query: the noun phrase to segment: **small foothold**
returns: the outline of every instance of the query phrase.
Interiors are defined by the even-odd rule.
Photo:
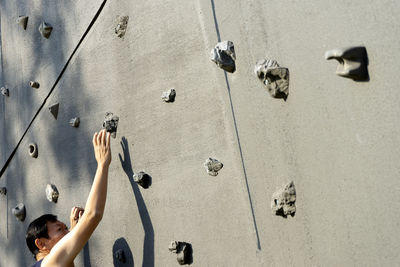
[[[136,183],[140,185],[144,188],[147,189],[151,184],[152,180],[151,176],[146,173],[142,171],[139,172],[134,174],[133,179]]]
[[[49,38],[53,29],[53,27],[49,24],[45,22],[42,22],[39,27],[39,31],[43,37],[45,37],[47,39]]]
[[[106,129],[107,132],[110,132],[112,137],[115,138],[116,138],[116,134],[118,125],[119,117],[115,116],[113,116],[113,113],[109,112],[107,112],[105,116],[105,120],[103,122],[103,128]]]
[[[296,202],[296,192],[295,187],[293,181],[284,186],[284,187],[275,192],[272,197],[271,206],[272,211],[277,215],[281,216],[286,218],[288,214],[289,215],[294,216],[296,211],[295,200]]]
[[[208,174],[212,176],[216,176],[218,175],[218,171],[222,169],[223,167],[223,163],[222,163],[217,160],[212,158],[208,158],[205,162],[204,165],[206,169]]]
[[[289,92],[289,71],[287,68],[279,67],[278,63],[274,60],[264,59],[257,62],[254,71],[259,80],[266,86],[266,88],[272,97],[277,98],[282,98],[285,100],[287,99]]]
[[[36,88],[36,89],[40,87],[40,84],[38,82],[34,81],[30,81],[30,83],[29,83],[32,88]]]
[[[56,120],[57,120],[59,108],[59,103],[56,103],[49,107],[49,110]]]
[[[47,199],[51,202],[57,203],[59,195],[59,193],[55,185],[51,184],[47,184],[46,189],[46,195]]]
[[[1,187],[0,190],[0,195],[6,195],[7,194],[7,190],[6,187]]]
[[[3,94],[3,95],[8,97],[9,96],[9,92],[8,88],[4,87],[0,87],[2,88],[0,90],[1,90],[1,94]]]
[[[12,209],[12,213],[18,220],[23,221],[24,221],[26,216],[26,212],[25,205],[23,203],[19,203],[16,207]]]
[[[118,249],[114,254],[115,258],[119,261],[123,263],[127,262],[126,261],[126,259],[125,254],[123,249]]]
[[[73,127],[79,127],[80,121],[79,117],[74,117],[76,118],[72,118],[69,122],[69,124]]]
[[[37,158],[38,156],[38,149],[36,143],[33,143],[29,144],[29,155],[34,158]]]
[[[329,60],[332,59],[336,59],[339,63],[338,68],[337,66],[336,74],[343,77],[350,78],[356,81],[365,81],[369,80],[369,76],[367,67],[368,65],[368,58],[366,48],[362,46],[358,47],[349,47],[340,49],[336,49],[330,50],[325,53],[325,59]]]
[[[115,29],[115,33],[116,33],[118,37],[122,38],[125,34],[126,31],[129,18],[129,16],[118,16],[117,19],[118,23]]]
[[[175,89],[172,88],[167,91],[163,92],[161,98],[162,96],[162,99],[166,102],[174,102],[176,96],[176,92]]]
[[[227,41],[219,42],[211,51],[211,57],[210,59],[214,62],[221,68],[228,72],[232,73],[235,72],[236,68],[235,63],[236,57],[233,42],[229,41],[225,40]]]
[[[171,241],[171,242],[168,249],[172,252],[177,254],[177,260],[180,265],[189,264],[193,263],[192,262],[192,248],[191,244],[184,242],[175,241]]]
[[[16,20],[19,25],[25,30],[26,30],[28,21],[28,18],[30,17],[26,16],[18,16],[20,17]]]

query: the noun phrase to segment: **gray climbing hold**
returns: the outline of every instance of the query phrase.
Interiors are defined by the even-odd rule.
[[[278,63],[274,60],[264,59],[257,62],[254,71],[259,80],[263,83],[268,91],[272,97],[277,98],[282,98],[286,100],[289,93],[289,71],[287,68],[279,67]]]
[[[56,120],[57,120],[59,109],[59,103],[58,103],[51,105],[49,108],[50,113],[53,115]]]
[[[367,70],[368,62],[368,58],[366,48],[362,46],[358,47],[350,47],[330,50],[325,53],[325,59],[329,60],[332,59],[336,59],[339,63],[338,68],[337,66],[336,74],[343,77],[350,78],[356,81],[365,81],[369,79],[368,68]]]
[[[120,262],[125,263],[126,261],[126,259],[125,254],[123,249],[118,249],[114,254],[115,258]]]
[[[176,92],[174,88],[172,88],[167,91],[163,92],[161,98],[166,102],[174,102],[176,96]]]
[[[40,25],[39,27],[39,31],[44,38],[48,39],[50,36],[53,29],[53,27],[49,24],[43,21]]]
[[[52,184],[47,184],[46,189],[46,195],[47,199],[51,202],[57,203],[59,195],[59,193],[56,186]]]
[[[216,176],[218,175],[218,171],[222,169],[223,167],[223,163],[222,163],[217,160],[212,158],[208,158],[205,162],[204,165],[206,169],[208,174],[212,176]]]
[[[69,124],[73,127],[79,127],[80,121],[79,117],[74,117],[76,118],[72,118],[69,122]]]
[[[177,260],[180,265],[189,264],[193,263],[192,262],[192,249],[191,244],[185,242],[175,241],[171,241],[171,242],[168,248],[170,251],[177,254]]]
[[[9,96],[9,92],[8,88],[5,87],[1,87],[0,92],[1,90],[1,94],[3,94],[3,95],[8,97]]]
[[[151,176],[146,173],[142,171],[139,172],[134,174],[133,179],[136,183],[140,185],[144,188],[147,189],[151,184],[152,180]]]
[[[34,81],[30,81],[30,83],[29,83],[32,88],[36,88],[36,89],[40,87],[40,84],[38,82]]]
[[[23,203],[19,203],[16,207],[12,209],[12,214],[20,221],[24,221],[26,216],[26,212],[25,205]]]
[[[296,192],[295,187],[293,181],[284,186],[284,187],[278,190],[273,194],[271,204],[271,208],[273,212],[277,215],[285,217],[288,215],[294,216],[296,211],[295,200],[296,202]]]
[[[25,31],[27,27],[28,19],[30,17],[26,16],[19,16],[17,20],[16,19],[17,24],[19,24]]]
[[[6,195],[7,194],[7,190],[6,187],[1,187],[0,190],[0,195]]]
[[[37,158],[38,156],[38,149],[36,143],[33,143],[29,144],[29,155],[34,158]]]
[[[236,68],[235,63],[236,57],[233,42],[227,40],[217,43],[217,45],[211,51],[211,57],[210,59],[214,62],[221,68],[228,72],[232,73],[235,72]]]
[[[112,137],[115,138],[116,138],[116,134],[118,125],[119,117],[115,116],[113,116],[113,113],[109,112],[107,112],[105,116],[105,120],[103,122],[103,128],[106,129],[107,132],[110,132]]]
[[[117,19],[118,23],[115,29],[115,32],[118,37],[122,38],[125,34],[126,31],[129,18],[129,16],[118,16]]]

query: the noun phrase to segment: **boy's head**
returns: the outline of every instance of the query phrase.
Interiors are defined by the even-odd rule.
[[[39,252],[44,251],[50,252],[51,248],[64,236],[69,232],[65,224],[57,220],[57,216],[50,214],[45,214],[31,222],[29,226],[26,233],[26,242],[29,249],[33,254],[35,258]]]

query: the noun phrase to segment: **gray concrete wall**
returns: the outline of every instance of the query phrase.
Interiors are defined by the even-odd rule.
[[[117,138],[112,140],[112,157],[107,204],[103,220],[85,248],[75,262],[75,266],[120,266],[113,257],[113,250],[123,247],[129,259],[125,266],[177,266],[176,256],[167,250],[170,240],[186,241],[193,245],[193,266],[387,266],[399,263],[398,248],[400,191],[399,172],[399,83],[396,78],[399,71],[399,27],[397,11],[400,7],[397,1],[308,1],[179,1],[109,1],[101,8],[102,1],[35,1],[1,1],[1,86],[9,85],[10,98],[0,97],[1,125],[0,159],[2,169],[16,146],[21,141],[0,180],[0,185],[8,188],[7,196],[0,196],[0,266],[28,266],[34,262],[25,244],[24,234],[30,221],[45,213],[54,213],[67,223],[72,205],[84,206],[96,167],[91,145],[92,134],[100,128],[107,110],[120,117]],[[363,44],[368,50],[370,82],[357,82],[335,75],[337,62],[324,60],[324,52],[329,49]],[[253,73],[255,61],[267,57],[275,59],[291,71],[288,100],[272,99]],[[285,219],[272,214],[270,207],[271,196],[275,190],[290,180],[294,181],[297,190],[296,215]],[[209,60],[209,52],[219,40],[233,40],[237,56],[235,74],[225,73]],[[152,186],[145,190],[133,182],[129,169],[130,164],[134,173],[143,170],[152,176]],[[210,155],[225,164],[217,177],[208,176],[202,164]],[[114,32],[116,18],[122,14],[130,17],[124,38],[118,38]],[[47,183],[54,183],[61,192],[58,204],[48,202],[44,192]],[[10,211],[19,202],[26,203],[27,219],[19,223]],[[42,19],[53,25],[54,31],[48,40],[40,36],[37,27]],[[178,95],[174,103],[163,103],[160,93],[174,87]],[[27,154],[30,141],[38,143],[39,157],[35,160]],[[20,15],[30,16],[26,32],[14,21]],[[60,102],[59,118],[54,120],[47,106]],[[99,9],[99,15],[68,63],[69,59]],[[67,123],[71,117],[81,117],[80,128],[73,128]],[[42,86],[38,89],[29,88],[29,80],[38,80]]]

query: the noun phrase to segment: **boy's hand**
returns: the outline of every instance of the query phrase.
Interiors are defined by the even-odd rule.
[[[95,133],[93,137],[93,145],[94,149],[95,157],[99,166],[103,166],[107,167],[110,165],[111,159],[110,138],[110,133],[103,129],[99,133]]]
[[[83,214],[84,210],[83,208],[79,207],[74,207],[71,209],[70,222],[70,230],[72,230],[76,225]]]

